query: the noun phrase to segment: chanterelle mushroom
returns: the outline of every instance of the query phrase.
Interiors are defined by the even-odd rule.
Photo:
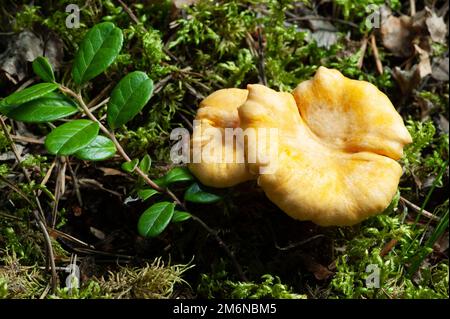
[[[370,83],[345,78],[340,72],[320,67],[313,79],[299,84],[292,94],[278,92],[261,85],[249,85],[245,101],[238,109],[240,126],[244,129],[253,128],[278,128],[278,152],[265,162],[247,163],[246,169],[258,178],[258,183],[271,201],[292,217],[299,220],[310,220],[322,226],[335,225],[352,225],[384,210],[389,204],[396,192],[402,171],[401,166],[395,161],[401,157],[404,145],[411,143],[411,138],[400,116],[386,96]],[[268,167],[273,166],[273,173],[258,174],[261,165]],[[192,172],[203,182],[208,179],[197,170]],[[257,146],[247,145],[246,154]],[[220,187],[224,184],[219,182],[208,185]],[[227,175],[220,170],[219,179]],[[207,174],[216,174],[215,170],[211,169]],[[216,119],[214,123],[224,124]],[[217,115],[206,116],[211,119]]]

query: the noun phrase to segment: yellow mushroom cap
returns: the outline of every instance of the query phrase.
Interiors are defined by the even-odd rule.
[[[337,225],[352,225],[383,211],[390,203],[396,192],[402,171],[401,166],[395,161],[401,157],[404,145],[411,143],[411,138],[401,118],[387,97],[370,83],[348,79],[339,72],[320,67],[313,79],[303,82],[294,90],[293,94],[277,92],[262,85],[247,85],[248,92],[238,109],[238,120],[234,119],[242,129],[278,128],[277,152],[271,154],[268,150],[272,143],[250,144],[244,146],[247,164],[239,167],[241,181],[252,178],[243,173],[244,168],[258,179],[258,183],[270,200],[291,217],[300,220],[309,220],[322,226]],[[207,173],[215,174],[214,182],[207,184],[216,187],[231,183],[226,172],[228,167],[222,166],[220,170],[216,166]],[[256,161],[249,161],[249,154],[258,148]],[[203,182],[206,176],[194,173]],[[261,173],[261,168],[270,168],[268,173]],[[231,166],[231,173],[236,172],[237,166]],[[264,161],[260,159],[260,154],[264,155]],[[221,125],[216,119],[215,125]]]
[[[207,162],[203,160],[198,163],[192,161],[187,165],[191,172],[205,185],[219,188],[232,186],[254,178],[248,171],[245,161],[244,148],[238,145],[226,144],[222,139],[216,142],[212,140],[212,135],[208,134],[211,128],[216,129],[224,136],[224,128],[239,128],[240,122],[237,109],[241,105],[246,101],[248,90],[231,88],[218,90],[206,97],[200,104],[195,120],[200,122],[200,126],[198,134],[193,136],[191,140],[191,150],[197,145],[201,152],[207,153],[207,147],[217,147],[220,152],[220,159],[215,161]],[[241,163],[232,162],[226,164],[225,160],[226,154],[232,154],[234,159],[239,158],[243,158],[245,162]]]
[[[340,148],[349,152],[356,152],[367,151],[386,156],[396,160],[401,158],[404,145],[411,143],[412,139],[401,118],[387,96],[370,83],[346,78],[339,71],[328,69],[320,66],[313,79],[300,83],[293,93],[302,117],[308,126],[321,141],[331,146]]]

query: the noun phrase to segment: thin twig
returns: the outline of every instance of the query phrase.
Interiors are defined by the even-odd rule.
[[[38,139],[31,137],[15,135],[11,134],[11,138],[15,141],[28,143],[37,144],[44,144],[44,143],[43,139]]]
[[[365,55],[365,54],[367,47],[368,39],[366,35],[362,40],[362,42],[360,50],[360,56],[358,60],[357,65],[358,69],[360,69],[362,68]]]
[[[376,44],[376,40],[374,34],[372,34],[370,38],[371,42],[370,42],[376,65],[377,69],[377,71],[380,73],[378,74],[383,74],[383,68],[382,63],[379,56],[379,52]]]
[[[110,98],[108,97],[98,104],[90,108],[89,108],[91,112],[95,112],[98,109],[104,105],[109,102]]]
[[[77,177],[70,164],[70,161],[67,161],[69,172],[72,178],[73,184],[73,185],[80,208],[84,207],[83,206],[83,203],[81,194]]]
[[[410,15],[411,17],[415,15],[416,13],[416,5],[415,0],[410,0]]]
[[[113,85],[114,84],[110,83],[103,89],[102,90],[97,96],[88,103],[87,104],[87,105],[89,109],[93,108],[96,104],[98,104],[101,99],[106,96],[107,93]]]
[[[48,169],[46,174],[40,184],[41,187],[45,187],[46,184],[50,178],[54,168],[55,168],[57,159],[55,158],[51,165]],[[39,191],[38,189],[37,196],[39,196],[42,192],[41,188]]]
[[[136,24],[141,24],[137,17],[136,16],[132,11],[122,0],[118,0],[118,1],[122,7],[123,7],[125,11]]]
[[[242,281],[246,282],[248,280],[245,275],[242,269],[242,268],[235,257],[233,253],[218,235],[217,232],[212,229],[204,222],[198,217],[194,215],[191,214],[193,220],[197,222],[204,228],[212,235],[214,236],[216,241],[218,242],[219,246],[221,246],[230,258],[236,270]]]
[[[319,238],[325,237],[326,236],[322,234],[318,234],[318,235],[313,236],[306,239],[302,241],[294,243],[284,247],[280,247],[275,241],[275,246],[278,250],[285,251],[302,246],[305,244],[315,240]]]
[[[37,207],[38,211],[32,209],[35,220],[42,232],[43,233],[46,250],[47,265],[49,266],[51,273],[51,281],[52,291],[55,292],[57,287],[57,275],[55,267],[55,263],[53,249],[51,241],[45,225],[45,218],[43,210],[36,192],[34,190],[33,192],[35,203],[34,206],[30,200],[29,202],[33,207]],[[21,157],[16,148],[15,144],[10,135],[2,116],[0,116],[0,123],[6,137],[12,149],[17,161],[21,167],[24,175],[28,182],[31,183],[31,179],[28,172],[24,167],[20,165],[21,161]]]
[[[57,281],[56,266],[55,266],[53,250],[50,237],[47,231],[44,223],[41,219],[38,211],[34,209],[35,205],[23,192],[14,185],[0,175],[0,179],[10,188],[23,198],[29,205],[33,207],[32,211],[35,220],[43,234],[44,238],[47,260],[47,268],[50,266],[51,274],[51,281],[52,291],[56,291]]]
[[[412,209],[417,213],[431,220],[438,222],[440,221],[440,218],[437,216],[421,208],[408,200],[402,196],[401,195],[400,199],[403,203]]]
[[[292,21],[317,20],[330,21],[339,23],[344,24],[350,26],[354,28],[359,28],[359,26],[355,23],[336,18],[329,17],[315,16],[306,16],[298,17],[288,12],[285,14],[292,17],[285,20],[290,22]]]
[[[257,27],[258,45],[258,51],[259,61],[258,59],[260,78],[263,85],[267,86],[267,81],[265,71],[265,65],[264,48],[262,30],[262,26]]]
[[[26,168],[19,164],[23,161],[22,160],[21,156],[13,140],[10,135],[5,122],[4,121],[2,116],[0,116],[0,122],[5,135],[10,145],[12,151],[15,157],[18,164],[22,169],[22,171],[28,183],[31,183],[31,179],[29,173],[26,169]],[[42,219],[44,219],[44,213],[42,207],[35,191],[33,191],[33,195],[35,196],[36,205],[38,209]]]

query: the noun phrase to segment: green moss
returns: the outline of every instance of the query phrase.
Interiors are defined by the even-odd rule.
[[[412,144],[406,146],[402,160],[403,165],[407,175],[414,176],[420,180],[431,175],[436,175],[441,168],[449,158],[449,135],[447,134],[438,135],[435,127],[432,121],[427,121],[423,122],[410,120],[407,121],[407,127],[413,140]],[[443,187],[442,179],[440,179],[437,184],[438,186]]]
[[[226,261],[223,260],[217,265],[218,269],[211,274],[202,274],[200,282],[197,288],[197,292],[201,298],[214,298],[237,299],[259,299],[263,298],[288,299],[307,299],[306,295],[298,294],[294,293],[288,285],[282,283],[279,277],[268,274],[263,275],[260,282],[251,281],[245,282],[234,281],[229,279],[229,275],[225,269],[226,265]]]
[[[341,298],[448,298],[448,279],[443,275],[446,270],[448,275],[448,262],[444,260],[440,262],[434,267],[422,267],[417,275],[420,279],[411,278],[408,274],[408,267],[415,256],[423,250],[420,238],[426,229],[419,227],[415,227],[415,224],[408,224],[403,221],[404,217],[394,204],[383,214],[370,219],[358,227],[355,235],[350,238],[344,238],[336,242],[338,248],[341,244],[343,248],[337,259],[336,272],[330,284],[334,297]],[[371,287],[366,281],[375,269],[379,270],[379,286]],[[394,239],[395,243],[390,249],[387,249]]]

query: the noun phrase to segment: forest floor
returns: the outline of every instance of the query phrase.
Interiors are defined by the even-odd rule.
[[[449,154],[448,1],[386,1],[377,0],[295,1],[253,0],[211,1],[179,0],[127,2],[111,0],[33,1],[5,0],[0,5],[0,99],[36,82],[30,62],[44,51],[64,83],[69,83],[74,54],[87,30],[99,22],[110,21],[124,31],[123,49],[112,66],[82,90],[83,97],[93,105],[104,99],[118,81],[126,74],[135,70],[145,71],[155,83],[154,95],[139,116],[115,133],[132,158],[140,158],[148,153],[152,159],[151,178],[158,178],[170,169],[170,131],[177,127],[189,128],[201,100],[215,90],[228,87],[245,88],[248,83],[264,83],[276,90],[289,91],[313,76],[319,65],[337,69],[347,77],[371,82],[387,95],[403,118],[413,139],[400,162],[404,170],[397,195],[386,212],[352,227],[320,227],[312,223],[293,220],[267,199],[254,181],[226,189],[205,189],[225,199],[215,204],[188,204],[189,210],[202,219],[212,232],[193,220],[171,225],[157,238],[144,238],[137,233],[136,225],[140,215],[154,200],[137,201],[136,189],[140,186],[123,171],[117,158],[94,163],[70,157],[65,161],[48,154],[42,145],[44,136],[51,128],[45,124],[26,124],[1,117],[5,124],[0,135],[0,298],[396,298],[448,298],[448,212]],[[51,289],[44,235],[34,221],[29,197],[39,193],[54,254],[58,283],[56,289]],[[66,288],[66,279],[74,262],[80,267],[81,285],[79,289]],[[68,28],[66,7],[76,3],[80,10],[80,28]],[[366,280],[373,266],[380,270],[380,288],[367,287]],[[211,233],[218,235],[236,258],[234,262]],[[189,185],[180,183],[172,191],[180,197]],[[104,104],[96,111],[100,118],[106,113]],[[16,152],[23,160],[18,164]]]

